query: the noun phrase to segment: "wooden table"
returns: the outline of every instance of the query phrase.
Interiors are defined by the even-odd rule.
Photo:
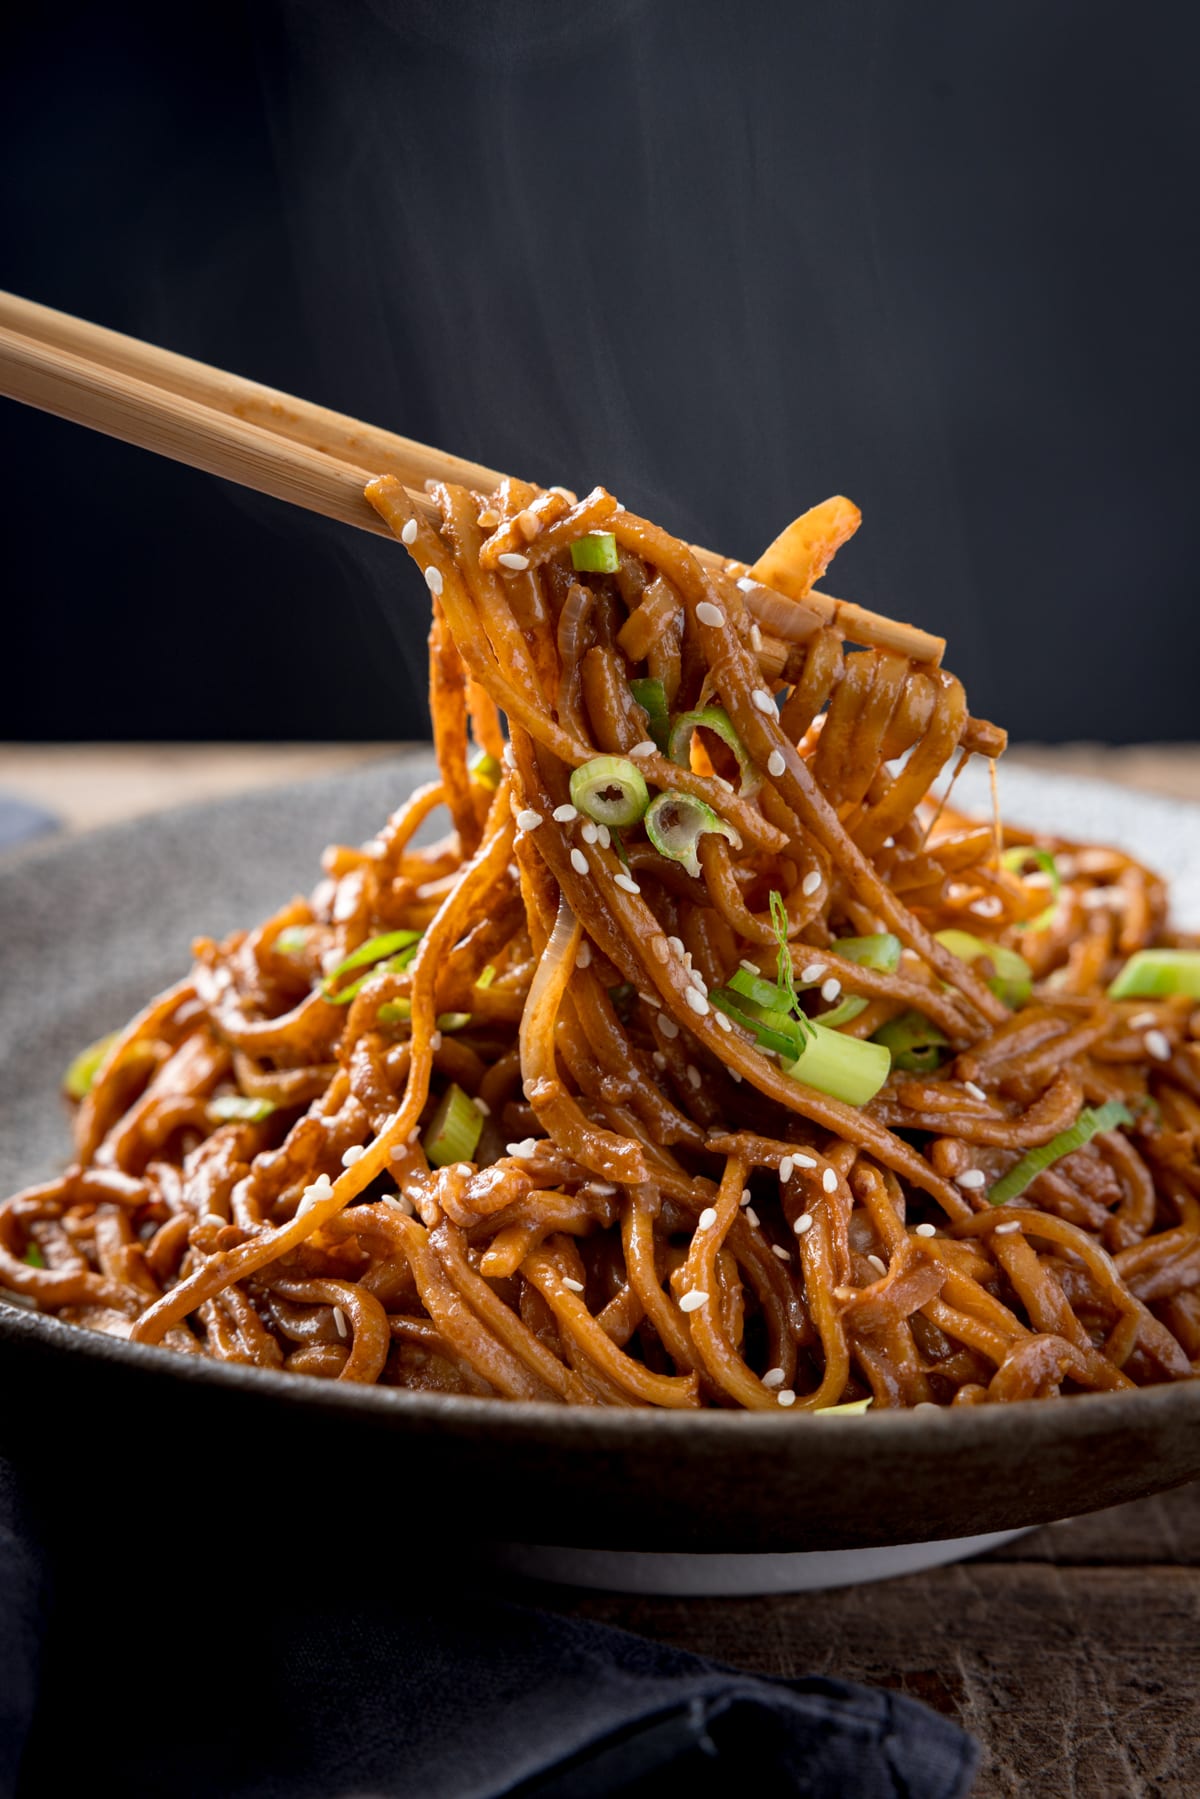
[[[564,1592],[560,1601],[581,1613],[757,1671],[780,1675],[826,1672],[898,1689],[957,1719],[982,1742],[985,1756],[974,1799],[1195,1799],[1200,1789],[1200,1483],[1168,1495],[1054,1525],[981,1559],[879,1585],[815,1594],[733,1600],[678,1600]],[[0,746],[0,787],[42,803],[76,830],[165,804],[353,765],[395,746]],[[1118,779],[1129,786],[1200,800],[1200,746],[1112,751],[1084,745],[1017,750],[1012,760]]]

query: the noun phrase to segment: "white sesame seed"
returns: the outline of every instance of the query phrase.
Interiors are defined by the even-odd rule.
[[[1143,1011],[1128,1019],[1129,1028],[1136,1030],[1142,1030],[1155,1027],[1157,1023],[1157,1014],[1153,1011]]]
[[[790,1259],[788,1250],[779,1245],[772,1245],[772,1253],[780,1260],[786,1262]]]
[[[678,957],[690,957],[690,952],[687,951],[683,942],[678,936],[672,935],[667,940],[669,945]]]
[[[340,1305],[335,1305],[332,1312],[333,1320],[338,1336],[344,1339],[347,1335],[347,1325],[344,1312]]]
[[[785,1183],[791,1179],[795,1160],[789,1154],[781,1159],[778,1172],[780,1182]]]
[[[411,1129],[408,1134],[407,1140],[410,1145],[416,1143],[420,1137],[420,1129],[419,1125],[414,1125]]]
[[[972,1081],[966,1081],[964,1084],[964,1090],[973,1098],[980,1102],[987,1103],[987,1094],[982,1088]]]
[[[584,1292],[584,1284],[568,1276],[562,1276],[562,1285],[570,1291],[577,1294]]]
[[[730,1019],[723,1012],[717,1011],[714,1015],[717,1026],[723,1031],[727,1033],[732,1033],[732,1025]]]
[[[838,1177],[833,1167],[826,1167],[822,1174],[822,1186],[825,1192],[832,1193],[836,1191],[838,1186]]]
[[[515,822],[518,828],[525,832],[531,832],[537,829],[543,822],[542,815],[532,808],[525,808],[517,813]]]
[[[576,953],[575,964],[578,969],[586,969],[592,961],[592,952],[590,943],[585,940],[580,945]]]
[[[741,1072],[731,1067],[728,1071],[732,1080],[737,1084],[741,1084],[744,1078]]]
[[[816,893],[822,884],[822,874],[817,870],[812,870],[802,879],[801,890],[804,896],[808,897]]]
[[[692,1011],[701,1017],[708,1014],[710,1008],[708,999],[694,987],[689,987],[685,996],[686,1002]]]
[[[778,1405],[786,1409],[795,1404],[796,1400],[796,1395],[794,1391],[790,1389],[781,1389],[776,1396]]]
[[[817,1161],[813,1158],[798,1152],[794,1152],[792,1158],[794,1165],[798,1168],[812,1169],[818,1166]]]
[[[619,872],[614,878],[616,885],[624,891],[635,896],[640,894],[640,887],[636,880],[623,872]]]
[[[401,532],[401,540],[406,546],[410,546],[415,542],[418,532],[418,526],[416,518],[410,518],[404,525]]]
[[[738,578],[737,583],[738,588],[745,593],[754,590],[759,584],[748,576],[743,576]]]
[[[611,836],[609,828],[606,824],[600,823],[597,827],[597,834],[598,840],[602,848],[607,849],[611,847]]]
[[[794,1221],[793,1230],[797,1236],[804,1236],[813,1226],[814,1220],[811,1213],[805,1212]]]
[[[742,1190],[739,1202],[740,1206],[745,1207],[749,1205],[752,1197],[751,1190],[747,1187]]]
[[[775,716],[777,710],[772,696],[761,688],[755,688],[751,694],[752,703],[759,711],[765,715]]]
[[[506,552],[500,554],[497,559],[500,565],[515,572],[521,572],[529,569],[529,557],[516,552]]]
[[[936,1234],[936,1227],[931,1223],[920,1223],[915,1228],[915,1234],[920,1237],[925,1238],[933,1238]]]
[[[414,1215],[415,1208],[412,1200],[408,1197],[397,1194],[388,1197],[387,1204],[399,1210],[406,1216]]]
[[[831,977],[822,984],[820,991],[822,997],[826,1002],[831,1002],[837,999],[841,992],[841,981],[835,977]]]
[[[348,1168],[352,1166],[362,1158],[365,1152],[364,1147],[360,1145],[351,1145],[342,1153],[341,1162],[343,1167]]]
[[[598,839],[598,829],[596,823],[590,819],[585,821],[581,828],[581,838],[587,845],[595,845]]]
[[[779,1387],[785,1378],[785,1371],[780,1367],[775,1367],[766,1371],[761,1378],[761,1384],[769,1390]]]
[[[591,1191],[600,1197],[608,1197],[614,1195],[617,1191],[617,1186],[613,1183],[602,1180],[593,1180],[587,1184]]]
[[[776,779],[784,774],[786,767],[785,759],[780,751],[774,749],[769,756],[767,765],[768,773]]]
[[[434,565],[429,565],[424,572],[425,582],[430,592],[437,597],[443,593],[443,578],[440,570]]]
[[[692,984],[700,991],[707,994],[708,988],[703,976],[700,971],[692,967],[687,970],[688,977]]]
[[[663,1071],[667,1066],[667,1057],[661,1050],[655,1050],[652,1054],[652,1061],[655,1067]]]
[[[802,970],[801,977],[802,982],[811,985],[819,981],[826,972],[827,965],[821,962],[815,962],[808,965]]]
[[[686,1313],[696,1311],[708,1303],[709,1296],[707,1292],[696,1290],[691,1290],[683,1295],[679,1301],[680,1310]]]
[[[746,1206],[745,1211],[745,1218],[752,1228],[759,1229],[760,1220],[756,1210],[751,1206]]]
[[[995,1234],[1010,1234],[1018,1231],[1021,1227],[1020,1221],[1013,1220],[998,1224],[995,1228]]]
[[[676,1021],[668,1015],[664,1014],[659,1018],[659,1027],[663,1036],[669,1039],[673,1039],[679,1035],[679,1027]]]
[[[491,1116],[491,1108],[487,1101],[481,1097],[475,1095],[473,1102],[478,1112],[485,1118]]]
[[[957,1185],[966,1190],[975,1190],[980,1189],[986,1185],[987,1178],[982,1170],[972,1168],[965,1170],[954,1177]]]
[[[1164,1062],[1171,1060],[1172,1051],[1170,1041],[1161,1030],[1154,1029],[1146,1032],[1144,1039],[1145,1047],[1150,1056],[1156,1060]]]
[[[585,875],[590,871],[586,856],[577,848],[572,848],[570,855],[571,866],[578,874]]]
[[[698,1218],[698,1229],[703,1230],[710,1230],[717,1220],[717,1211],[710,1207],[704,1209]]]
[[[940,1411],[942,1408],[934,1402],[927,1401],[919,1402],[911,1409],[915,1410],[931,1410]]]
[[[1002,902],[997,896],[986,896],[972,903],[970,910],[977,915],[984,917],[997,917],[1004,911]]]
[[[686,1065],[686,1075],[690,1085],[695,1089],[699,1089],[702,1083],[702,1078],[698,1069],[694,1064],[690,1063]]]
[[[655,755],[658,746],[651,740],[642,740],[631,748],[628,753],[630,757],[640,759]]]
[[[696,616],[699,622],[705,625],[713,627],[721,627],[725,622],[724,615],[719,607],[708,601],[702,601],[697,605]]]
[[[566,803],[555,808],[552,815],[555,821],[561,823],[570,823],[575,821],[579,815],[577,810],[573,804]]]
[[[749,634],[752,649],[756,654],[763,650],[763,640],[761,630],[757,622],[751,622]]]
[[[725,792],[732,794],[734,790],[732,783],[722,776],[714,775],[712,778],[718,786],[722,788]]]
[[[441,1030],[436,1030],[430,1035],[429,1042],[429,1046],[431,1051],[436,1054],[441,1049],[443,1042],[443,1036]]]
[[[865,1259],[880,1275],[886,1275],[888,1271],[886,1263],[877,1254],[869,1253]]]

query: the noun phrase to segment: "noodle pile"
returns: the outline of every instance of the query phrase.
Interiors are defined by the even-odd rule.
[[[958,680],[882,647],[847,651],[837,628],[733,566],[712,572],[687,547],[598,490],[583,499],[510,481],[487,498],[442,486],[436,528],[390,477],[367,493],[422,570],[433,600],[431,695],[440,782],[418,792],[363,847],[329,849],[316,892],[224,942],[198,941],[192,971],[111,1041],[77,1111],[73,1166],[0,1206],[0,1285],[66,1321],[184,1352],[340,1380],[564,1404],[817,1410],[869,1400],[877,1407],[983,1404],[1187,1379],[1200,1352],[1200,1016],[1187,994],[1117,1000],[1106,989],[1133,951],[1171,944],[1163,883],[1125,855],[962,819],[929,798],[939,772],[1003,748],[1003,733],[970,715]],[[840,1036],[864,1046],[896,1019],[925,1026],[936,1049],[901,1058],[866,1104],[805,1083],[721,998],[736,973],[800,993],[790,1030],[838,1010]],[[570,776],[602,755],[619,757],[702,828],[679,857],[658,849],[641,823],[611,829],[571,804]],[[1127,1119],[1060,1156],[1003,1205],[988,1195],[1027,1152],[1116,1101]],[[801,520],[790,591],[811,587],[858,516],[841,501]],[[680,758],[643,695],[661,696],[670,718],[720,707],[729,730],[697,726]],[[475,1125],[469,1157],[430,1163],[437,1124],[465,1109]],[[571,548],[600,533],[615,541],[614,567],[588,573]],[[1005,994],[1005,949],[1025,958],[1033,989]],[[861,940],[899,940],[891,967],[847,953]],[[413,840],[440,807],[452,829],[430,848]],[[969,931],[977,953],[954,953],[935,933]]]

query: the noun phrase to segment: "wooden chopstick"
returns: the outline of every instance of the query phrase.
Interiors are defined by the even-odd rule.
[[[362,493],[367,478],[388,473],[402,481],[425,513],[437,510],[423,489],[427,480],[451,482],[487,493],[505,478],[499,472],[221,370],[14,295],[0,292],[0,394],[359,528],[391,535]],[[856,642],[897,651],[918,662],[940,663],[944,639],[814,590],[803,604]],[[762,659],[778,673],[791,646],[764,631]],[[710,566],[725,568],[727,559],[695,546],[697,555]]]

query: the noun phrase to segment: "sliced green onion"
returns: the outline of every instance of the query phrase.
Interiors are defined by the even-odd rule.
[[[632,680],[630,686],[634,698],[647,715],[649,735],[661,752],[666,752],[670,734],[670,723],[664,685],[661,679],[645,677]]]
[[[873,1396],[868,1397],[857,1401],[844,1403],[832,1406],[817,1408],[813,1415],[831,1416],[836,1415],[864,1415],[873,1403]]]
[[[1049,852],[1032,845],[1019,845],[1004,851],[1001,858],[1003,868],[1019,874],[1027,863],[1034,862],[1050,879],[1051,900],[1047,907],[1033,919],[1022,922],[1017,929],[1043,929],[1055,914],[1061,889],[1061,879],[1055,859]]]
[[[1129,1110],[1121,1101],[1109,1101],[1097,1109],[1083,1108],[1075,1124],[1057,1135],[1047,1143],[1029,1151],[989,1190],[988,1199],[992,1206],[1003,1205],[1020,1196],[1035,1178],[1055,1162],[1081,1148],[1097,1134],[1134,1122]]]
[[[121,1033],[114,1032],[101,1037],[77,1054],[68,1067],[63,1078],[63,1087],[70,1099],[82,1101],[90,1091],[100,1067],[113,1044]]]
[[[829,1010],[821,1014],[818,1021],[827,1029],[835,1029],[854,1020],[865,1010],[869,1002],[863,995],[847,995]]]
[[[873,1040],[889,1050],[893,1066],[903,1071],[927,1074],[936,1070],[940,1064],[943,1052],[949,1047],[948,1040],[935,1024],[918,1011],[910,1010],[899,1015],[876,1030]]]
[[[436,1028],[441,1031],[450,1033],[464,1029],[472,1023],[472,1014],[468,1012],[453,1011],[439,1014],[436,1019]]]
[[[401,998],[386,1001],[379,1006],[376,1015],[377,1022],[388,1026],[408,1022],[411,1018],[411,1001]]]
[[[569,786],[571,802],[581,812],[595,822],[618,828],[636,823],[646,812],[650,797],[644,777],[633,761],[623,757],[605,755],[591,759],[572,772]]]
[[[774,1010],[789,1010],[792,1004],[787,988],[768,981],[760,975],[752,975],[748,969],[740,967],[730,977],[728,985],[732,991],[752,1000],[758,1006]]]
[[[1137,952],[1130,957],[1108,989],[1108,996],[1113,999],[1142,997],[1155,998],[1183,995],[1200,999],[1200,951],[1180,949],[1150,949]]]
[[[799,1016],[801,1012],[794,975],[794,970],[790,944],[790,921],[782,895],[773,888],[769,895],[769,910],[777,945],[777,973],[778,985],[786,991],[793,1011]]]
[[[277,1110],[276,1103],[264,1098],[256,1098],[239,1094],[219,1096],[211,1100],[207,1107],[207,1115],[211,1123],[234,1122],[260,1122]]]
[[[874,1097],[887,1079],[891,1066],[890,1051],[880,1043],[845,1036],[810,1020],[809,1029],[811,1034],[800,1055],[785,1071],[796,1080],[856,1107],[864,1106]]]
[[[831,951],[844,959],[880,972],[893,973],[899,968],[902,946],[898,937],[890,933],[879,933],[858,937],[851,937],[835,940],[831,946]]]
[[[570,543],[571,564],[577,572],[615,573],[619,568],[619,558],[615,534],[602,532],[592,532]]]
[[[474,983],[476,987],[485,990],[490,987],[496,978],[497,972],[495,965],[489,963],[482,970]]]
[[[798,1022],[788,1014],[780,1012],[762,1012],[749,1001],[725,988],[713,988],[709,993],[710,1003],[754,1036],[760,1048],[773,1051],[788,1061],[794,1060],[803,1050],[804,1037]]]
[[[996,972],[986,985],[1013,1011],[1028,1003],[1032,995],[1032,971],[1027,961],[1015,951],[956,928],[936,932],[936,940],[956,956],[970,965],[981,956],[987,957]]]
[[[389,971],[397,971],[408,965],[415,955],[422,933],[408,928],[377,936],[368,940],[346,958],[326,976],[323,985],[323,995],[331,1004],[346,1005],[379,969],[372,965],[385,961]],[[342,976],[364,967],[369,971],[345,988],[336,991],[335,984]]]
[[[455,1162],[472,1160],[483,1128],[483,1117],[471,1098],[453,1082],[445,1091],[425,1132],[423,1145],[427,1159],[432,1166],[443,1167]]]
[[[745,798],[752,797],[762,785],[762,775],[753,763],[730,719],[723,708],[713,706],[683,714],[673,720],[667,749],[671,760],[681,767],[690,767],[690,751],[693,735],[697,729],[706,729],[719,738],[734,754],[739,770],[739,796]]]
[[[46,1265],[44,1256],[38,1245],[34,1242],[30,1242],[22,1259],[28,1265],[35,1268],[44,1269]]]
[[[500,762],[488,752],[481,752],[472,764],[470,769],[471,779],[478,784],[493,791],[498,787],[502,772]]]
[[[289,926],[280,931],[274,940],[273,948],[279,953],[290,956],[303,953],[307,946],[311,927],[303,926]]]
[[[736,845],[739,841],[737,833],[707,804],[691,795],[667,791],[659,794],[645,813],[646,832],[654,848],[663,856],[682,865],[691,876],[700,876],[698,846],[700,837],[706,834],[719,834]]]

